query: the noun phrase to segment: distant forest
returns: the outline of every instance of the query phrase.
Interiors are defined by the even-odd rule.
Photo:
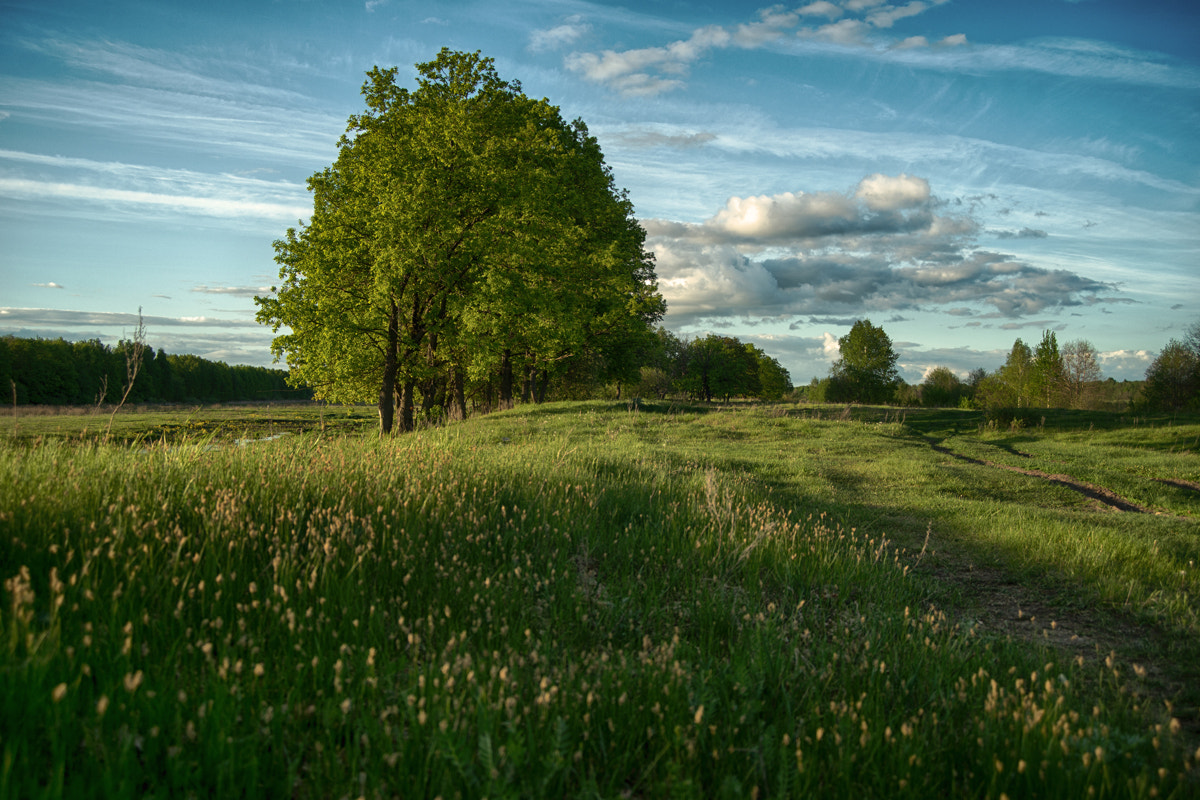
[[[75,405],[120,402],[128,380],[129,354],[133,352],[133,342],[123,341],[113,348],[96,339],[72,342],[61,339],[22,338],[11,336],[0,337],[0,387],[5,403]],[[287,371],[212,361],[191,354],[173,355],[148,347],[142,351],[140,365],[126,403],[177,402],[215,402],[269,400],[302,400],[311,398],[311,390],[287,386]]]

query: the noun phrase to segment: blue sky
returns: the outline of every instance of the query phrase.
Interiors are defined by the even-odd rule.
[[[140,306],[151,345],[235,363],[269,365],[271,331],[255,324],[253,298],[276,282],[272,242],[310,211],[304,179],[332,162],[348,116],[361,110],[363,74],[374,65],[399,66],[405,82],[443,46],[491,55],[501,75],[588,123],[648,233],[672,330],[685,336],[717,332],[752,341],[785,364],[798,384],[826,374],[840,338],[858,318],[869,318],[892,336],[904,378],[916,383],[931,366],[996,369],[1018,337],[1035,344],[1045,329],[1095,345],[1106,377],[1139,379],[1158,350],[1200,317],[1200,4],[1181,0],[915,0],[828,0],[762,7],[742,2],[329,1],[226,2],[0,0],[0,334],[114,341],[133,332]]]

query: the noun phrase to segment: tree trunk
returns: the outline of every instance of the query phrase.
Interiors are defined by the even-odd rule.
[[[513,377],[511,357],[511,351],[506,349],[503,353],[500,371],[500,397],[499,406],[500,410],[508,409],[513,407]]]
[[[437,377],[431,377],[421,382],[420,387],[422,399],[422,415],[424,419],[428,420],[431,412],[435,406],[439,405],[438,396],[441,392],[440,388],[441,379]],[[433,374],[436,363],[436,350],[438,342],[437,333],[430,333],[427,340],[426,357],[426,364]]]
[[[536,380],[535,391],[535,401],[539,404],[544,403],[548,388],[549,380],[548,369],[542,369],[540,380]]]
[[[400,424],[402,432],[411,432],[414,428],[414,384],[411,379],[405,381],[402,387],[401,394],[401,400],[400,413],[401,419]]]
[[[523,378],[522,393],[522,398],[524,403],[530,403],[533,399],[534,389],[533,385],[536,377],[534,366],[528,366],[525,370]]]
[[[398,308],[393,301],[390,310],[388,324],[387,341],[385,347],[384,369],[378,404],[381,435],[386,435],[391,433],[394,421],[394,409],[393,400],[397,371],[398,331]]]
[[[465,420],[467,416],[465,393],[465,382],[462,368],[456,365],[452,368],[452,395],[449,416],[451,420]]]

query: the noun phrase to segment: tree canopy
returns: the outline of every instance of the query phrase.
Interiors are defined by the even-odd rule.
[[[826,397],[830,402],[844,402],[853,401],[867,403],[887,402],[891,399],[901,379],[896,366],[898,357],[888,336],[881,327],[873,325],[868,318],[856,321],[848,334],[839,339],[840,357],[832,366]]]
[[[526,396],[541,397],[551,379],[581,368],[616,377],[636,375],[636,352],[653,338],[652,326],[665,311],[641,228],[625,193],[617,189],[598,145],[580,119],[568,124],[550,102],[525,97],[519,83],[501,81],[490,58],[443,49],[434,61],[417,65],[418,87],[414,92],[396,85],[397,69],[372,68],[363,87],[367,112],[351,117],[334,164],[309,178],[315,208],[309,223],[275,243],[282,282],[272,296],[256,298],[259,322],[291,330],[274,338],[273,353],[287,360],[294,383],[311,386],[318,397],[343,401],[377,400],[382,432],[392,430],[395,398],[399,397],[401,430],[412,429],[418,397],[423,411],[465,415],[467,393],[485,393],[502,405],[513,403],[516,381],[522,381]]]
[[[1145,402],[1152,408],[1175,411],[1200,405],[1200,355],[1187,344],[1176,339],[1170,339],[1146,371],[1143,393]]]

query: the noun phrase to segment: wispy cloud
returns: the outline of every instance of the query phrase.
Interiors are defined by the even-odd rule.
[[[142,318],[146,331],[146,340],[149,346],[173,354],[196,354],[208,359],[261,366],[273,366],[273,359],[270,353],[271,330],[252,321],[234,318],[205,316],[191,317],[171,317],[150,315]],[[0,335],[12,335],[29,338],[62,338],[72,341],[96,339],[108,344],[114,344],[130,335],[139,325],[139,316],[133,313],[85,311],[37,308],[0,308]]]
[[[69,70],[68,75],[54,80],[11,77],[0,83],[0,105],[28,121],[66,127],[90,126],[104,132],[118,132],[122,139],[185,148],[192,153],[239,154],[258,161],[316,163],[329,162],[345,119],[322,113],[309,96],[265,83],[267,67],[211,56],[202,58],[177,52],[142,48],[121,42],[49,37],[19,40],[16,45],[38,55],[58,60]]]
[[[180,169],[164,169],[114,162],[101,162],[78,158],[0,150],[0,178],[0,195],[16,199],[58,202],[80,202],[138,209],[156,208],[166,212],[180,212],[218,217],[293,221],[310,213],[304,188],[298,184],[225,174],[209,174]],[[55,180],[47,173],[60,173]]]
[[[311,210],[300,206],[213,197],[185,196],[54,182],[0,178],[0,195],[22,200],[37,199],[41,200],[76,201],[138,206],[152,206],[170,210],[232,218],[249,216],[272,219],[295,219],[307,215]]]
[[[42,308],[24,308],[0,307],[0,326],[11,326],[16,325],[33,327],[54,326],[125,326],[136,327],[140,321],[137,313],[85,311]],[[147,328],[156,327],[212,327],[223,328],[238,327],[262,329],[262,326],[252,320],[198,316],[169,317],[165,316],[142,316],[141,320]]]
[[[266,296],[272,292],[273,287],[269,286],[243,286],[217,287],[202,285],[192,288],[190,291],[197,293],[232,296],[247,297]]]
[[[1093,80],[1192,89],[1200,87],[1200,71],[1155,54],[1083,39],[1049,38],[1009,45],[970,44],[965,34],[958,33],[931,40],[924,35],[895,36],[892,31],[897,22],[917,16],[948,0],[916,1],[894,6],[879,2],[844,2],[840,7],[822,0],[791,11],[777,5],[759,12],[760,20],[733,26],[711,26],[695,29],[689,37],[662,45],[636,49],[573,53],[566,58],[565,67],[587,79],[631,96],[656,95],[685,88],[692,66],[714,52],[731,48],[754,49],[785,42],[797,54],[821,47],[848,48],[865,58],[906,62],[932,69],[956,71],[1031,71]],[[803,24],[824,18],[824,24]]]
[[[532,52],[541,52],[557,50],[572,44],[590,31],[590,25],[586,23],[580,15],[572,15],[560,24],[550,28],[535,30],[531,33],[528,48]]]
[[[36,283],[30,284],[33,286],[39,288],[64,289],[65,287],[55,282],[51,281],[46,283]]]
[[[691,66],[714,51],[730,48],[755,49],[795,37],[846,46],[858,46],[882,42],[890,45],[893,40],[879,36],[879,31],[888,29],[899,19],[920,14],[931,7],[946,1],[912,2],[904,6],[893,6],[872,2],[862,3],[851,0],[842,8],[820,0],[795,10],[774,6],[759,11],[757,21],[730,26],[713,25],[695,29],[690,37],[659,46],[620,51],[607,49],[599,53],[573,53],[565,59],[565,67],[593,82],[604,84],[626,95],[641,96],[655,95],[685,87]],[[816,27],[799,27],[801,22],[822,16],[831,21]],[[964,44],[965,36],[959,35],[941,40],[943,45]],[[906,48],[929,45],[923,39],[906,39]],[[847,12],[857,16],[840,19]]]
[[[993,231],[993,234],[999,239],[1042,239],[1048,237],[1048,233],[1043,230],[1025,227],[1017,231],[1005,230]]]

